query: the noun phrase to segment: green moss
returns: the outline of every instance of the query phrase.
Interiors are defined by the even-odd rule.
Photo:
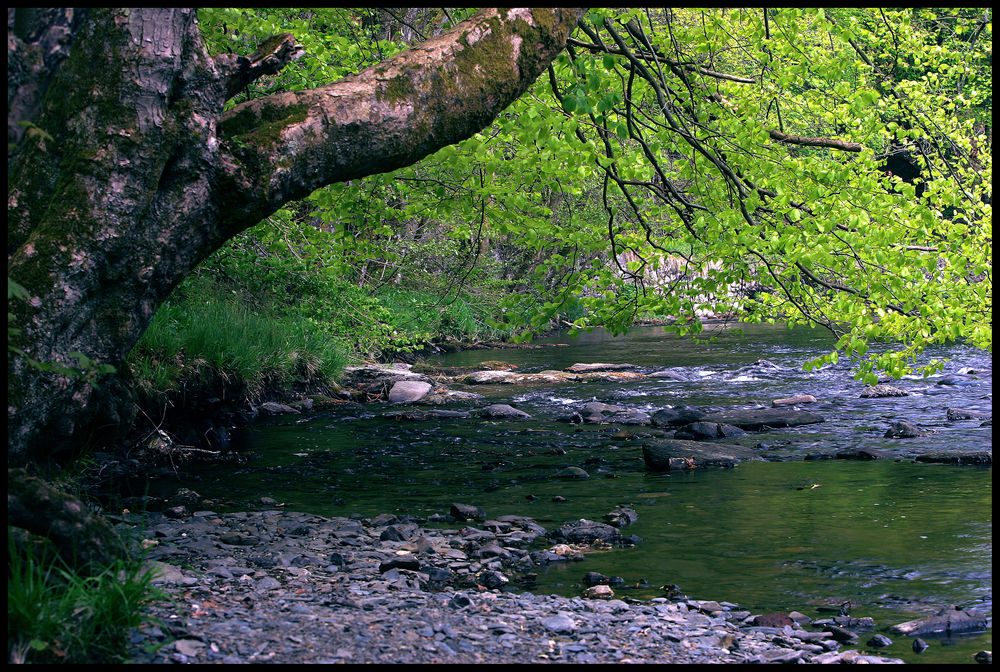
[[[265,104],[261,106],[249,106],[241,110],[234,116],[224,120],[220,125],[220,137],[261,146],[273,144],[277,141],[282,131],[290,125],[304,121],[308,113],[308,104],[281,106]]]

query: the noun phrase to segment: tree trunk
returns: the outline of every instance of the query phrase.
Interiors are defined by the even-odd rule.
[[[300,53],[289,34],[270,39],[253,57],[208,56],[199,37],[194,10],[168,8],[94,9],[81,13],[36,14],[19,23],[19,10],[8,10],[8,142],[22,121],[32,122],[8,164],[8,275],[29,291],[28,301],[10,301],[9,310],[22,334],[12,343],[38,362],[73,364],[72,352],[119,368],[160,305],[185,275],[232,236],[262,220],[284,204],[331,183],[397,169],[478,132],[528,88],[561,49],[582,12],[546,9],[486,10],[452,30],[361,73],[311,90],[278,94],[249,101],[223,114],[225,100],[254,78],[277,71]],[[43,371],[21,356],[8,356],[8,464],[21,464],[85,445],[97,429],[126,422],[110,403],[115,381]],[[62,27],[53,39],[52,17],[60,18]]]

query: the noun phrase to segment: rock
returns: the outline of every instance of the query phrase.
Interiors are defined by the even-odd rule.
[[[978,652],[974,655],[974,659],[976,663],[983,664],[992,664],[992,652],[984,650]]]
[[[388,394],[388,401],[395,403],[411,403],[419,400],[423,398],[432,390],[433,386],[428,382],[413,380],[402,380],[393,384]]]
[[[588,544],[595,542],[616,543],[621,540],[621,532],[611,525],[583,519],[561,525],[550,533],[551,537],[573,543]]]
[[[719,438],[729,438],[742,435],[747,432],[733,425],[710,422],[695,422],[681,427],[676,433],[674,438],[685,440],[707,440]]]
[[[816,403],[816,398],[812,395],[805,394],[772,400],[772,407],[791,406],[799,404]]]
[[[658,427],[677,427],[699,421],[706,413],[689,407],[679,406],[680,407],[660,409],[650,415],[653,426]]]
[[[881,634],[875,634],[866,642],[866,646],[874,648],[882,648],[890,645],[894,642],[888,637]]]
[[[542,619],[540,624],[548,630],[556,634],[562,634],[566,635],[571,634],[576,630],[576,626],[572,617],[568,614],[564,612],[560,612],[555,615]]]
[[[499,571],[491,570],[486,570],[477,576],[477,583],[488,589],[495,589],[500,588],[506,585],[510,582],[509,578]]]
[[[355,389],[367,395],[373,395],[379,397],[384,397],[398,381],[422,381],[433,386],[434,381],[425,375],[402,369],[397,369],[378,366],[363,366],[361,367],[345,367],[340,383],[345,387]]]
[[[741,461],[760,459],[754,450],[740,445],[711,443],[672,439],[661,439],[648,442],[642,447],[644,460],[647,468],[654,471],[664,471],[711,466],[724,466],[729,467]]]
[[[860,394],[860,398],[875,398],[894,397],[909,396],[909,392],[900,388],[884,384],[880,384],[867,387]]]
[[[940,610],[936,615],[890,626],[890,631],[899,634],[912,637],[924,635],[939,636],[945,634],[951,635],[985,630],[987,626],[987,618],[983,615],[958,609],[957,607],[947,607]]]
[[[953,408],[948,407],[946,411],[947,419],[950,421],[954,421],[971,419],[988,420],[992,419],[992,414],[973,410]]]
[[[686,382],[691,378],[684,373],[668,369],[659,371],[649,374],[648,377],[655,378],[659,378],[677,381],[680,382]]]
[[[944,451],[920,454],[914,458],[916,462],[933,463],[938,463],[962,465],[992,465],[992,450],[981,451],[969,450],[961,450],[959,451]]]
[[[913,642],[912,646],[913,650],[916,654],[920,654],[924,652],[929,646],[924,640],[920,638],[916,638]]]
[[[590,477],[589,473],[583,469],[575,466],[569,466],[557,472],[553,477],[565,479],[585,479]]]
[[[576,373],[598,371],[616,371],[633,369],[638,368],[634,365],[630,364],[586,363],[578,363],[564,369],[566,372]]]
[[[269,415],[294,414],[300,414],[300,411],[287,405],[275,402],[263,402],[258,408],[259,411]]]
[[[898,421],[891,424],[890,427],[884,435],[884,438],[915,438],[923,435],[917,426],[912,423],[905,421]]]
[[[836,459],[868,460],[887,459],[892,455],[885,451],[869,448],[855,448],[843,451],[840,451],[835,454]]]
[[[492,419],[528,419],[532,417],[530,414],[515,408],[507,404],[493,404],[478,410],[475,414],[480,417]]]
[[[460,521],[471,520],[477,520],[481,521],[486,519],[486,515],[483,509],[472,505],[457,503],[453,503],[450,509],[450,513],[455,519]]]
[[[793,626],[794,622],[787,613],[781,612],[775,612],[756,616],[752,621],[754,625],[768,627],[782,628],[785,626]]]
[[[824,418],[815,414],[794,409],[782,408],[772,408],[768,409],[733,409],[704,415],[701,420],[708,422],[720,423],[733,425],[747,431],[759,431],[766,427],[775,428],[793,427],[797,426],[824,422]]]
[[[596,599],[609,600],[614,598],[615,594],[611,588],[607,585],[596,585],[586,588],[582,593],[583,597],[590,599]]]
[[[635,523],[638,519],[638,515],[635,510],[629,507],[621,506],[617,506],[615,510],[606,514],[604,518],[607,523],[615,527],[620,528]]]

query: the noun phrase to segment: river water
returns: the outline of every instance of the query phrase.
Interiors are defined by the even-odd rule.
[[[234,443],[250,457],[244,464],[192,468],[181,482],[170,478],[153,486],[153,494],[183,485],[235,509],[254,505],[262,495],[275,498],[290,509],[326,515],[395,513],[423,517],[447,513],[452,501],[481,506],[490,518],[507,514],[531,516],[548,529],[579,518],[599,520],[617,505],[632,505],[640,520],[623,531],[644,539],[634,547],[587,554],[586,560],[540,571],[534,592],[579,595],[586,571],[622,577],[630,587],[615,592],[645,599],[662,595],[661,585],[674,584],[692,598],[733,601],[754,612],[799,610],[813,617],[828,617],[824,610],[850,600],[853,616],[873,616],[883,633],[892,624],[933,613],[952,604],[992,613],[992,468],[913,462],[915,455],[942,451],[991,450],[993,429],[977,420],[948,421],[947,407],[992,412],[992,355],[959,345],[929,352],[927,357],[950,358],[944,371],[927,379],[912,377],[892,384],[912,392],[906,397],[863,399],[846,362],[805,373],[801,364],[832,349],[833,338],[821,330],[750,325],[743,334],[718,331],[711,342],[671,337],[654,327],[638,328],[616,339],[599,330],[573,339],[561,334],[534,342],[537,348],[450,353],[430,363],[457,368],[502,359],[525,373],[591,362],[631,363],[646,372],[671,368],[681,380],[655,378],[615,383],[593,382],[535,386],[498,385],[469,388],[487,398],[457,408],[509,402],[534,417],[515,422],[462,419],[402,421],[381,416],[391,408],[379,403],[265,421],[234,433]],[[570,424],[556,419],[593,399],[647,411],[681,404],[722,409],[770,406],[771,399],[812,393],[819,401],[802,407],[827,419],[821,424],[750,434],[726,441],[756,447],[766,461],[681,473],[647,473],[642,461],[642,427]],[[990,632],[935,642],[919,658],[903,636],[883,652],[912,662],[969,663],[975,651],[992,648]],[[887,450],[895,458],[873,461],[830,459],[836,452],[860,447]],[[882,435],[895,419],[916,423],[928,436],[886,440]],[[567,481],[553,475],[567,465],[585,468],[590,478]]]

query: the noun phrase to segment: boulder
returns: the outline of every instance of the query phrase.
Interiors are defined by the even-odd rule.
[[[590,477],[589,473],[583,469],[575,466],[570,466],[558,471],[555,475],[556,478],[571,479],[585,479]]]
[[[649,442],[643,446],[643,456],[647,468],[654,471],[665,471],[713,466],[723,466],[730,467],[741,461],[760,459],[754,450],[740,445],[712,443],[673,439],[661,439]]]
[[[395,403],[411,403],[419,400],[425,397],[432,390],[433,386],[427,382],[416,380],[401,380],[394,383],[388,393],[388,401]]]
[[[759,431],[765,428],[783,428],[825,422],[823,417],[809,412],[786,408],[765,408],[763,409],[733,409],[704,415],[700,420],[707,422],[733,425],[741,429],[751,431]]]
[[[620,528],[635,523],[638,519],[638,515],[636,511],[630,507],[618,505],[614,511],[610,512],[604,516],[605,522],[615,527]]]

